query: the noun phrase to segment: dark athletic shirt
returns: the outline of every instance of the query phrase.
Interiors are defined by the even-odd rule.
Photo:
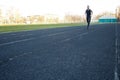
[[[87,9],[86,12],[86,16],[89,17],[91,16],[92,12],[92,10],[91,9]]]

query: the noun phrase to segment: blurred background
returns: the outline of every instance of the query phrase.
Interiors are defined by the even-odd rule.
[[[116,22],[120,21],[120,0],[0,0],[0,24],[50,24],[67,23],[78,23],[85,22],[85,11],[87,7],[87,5],[89,5],[93,12],[92,18],[92,22]]]

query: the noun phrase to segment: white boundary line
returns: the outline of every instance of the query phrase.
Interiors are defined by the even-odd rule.
[[[117,27],[117,23],[115,23],[115,69],[114,76],[114,80],[119,80],[118,73],[118,67],[117,69],[118,63],[118,36]]]
[[[66,42],[78,37],[82,37],[92,32],[94,32],[98,30],[93,30],[95,31],[86,32],[79,34],[78,34],[75,36],[71,38],[67,38],[59,42],[63,43],[61,42]]]
[[[61,41],[62,42],[70,41],[72,39],[79,37],[81,37],[88,34],[88,32],[83,32],[85,33],[78,34],[78,35],[71,38],[67,38]]]
[[[37,38],[28,38],[30,39],[25,39],[13,41],[4,43],[1,43],[0,46],[10,45],[16,43],[27,41],[32,40]],[[44,36],[41,36],[41,38],[46,37],[57,36],[55,35],[63,34],[67,32],[70,32],[68,31],[62,31],[64,32],[54,33]],[[75,31],[79,30],[81,29],[77,29],[77,30],[75,28]],[[28,35],[32,35],[34,34],[30,34]]]
[[[15,41],[9,42],[0,44],[0,46],[10,45],[16,43],[23,42],[35,39],[36,38],[30,38],[28,39],[17,40]]]

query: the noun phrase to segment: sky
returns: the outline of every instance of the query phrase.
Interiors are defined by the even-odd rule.
[[[26,16],[29,15],[33,15],[48,14],[55,14],[61,16],[65,14],[71,14],[80,15],[84,15],[87,5],[91,6],[90,7],[93,11],[94,15],[96,15],[103,12],[108,11],[106,12],[111,12],[115,13],[115,10],[117,6],[120,6],[120,0],[0,0],[0,5],[5,6],[12,6],[19,9],[22,15]]]

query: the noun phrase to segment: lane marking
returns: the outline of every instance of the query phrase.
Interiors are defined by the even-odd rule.
[[[50,34],[46,36],[44,36],[42,37],[53,36],[66,33],[68,32],[72,32],[69,30],[67,31],[65,31],[56,33]],[[74,29],[76,30],[72,30],[75,31],[82,30],[80,29]]]
[[[39,38],[38,37],[36,38],[32,38],[20,40],[13,41],[5,43],[1,43],[0,46],[8,45],[21,42],[27,41],[35,39]],[[41,38],[49,36],[53,36],[66,33],[67,32],[71,32],[69,31],[66,31],[62,32],[51,34],[45,36],[41,36]],[[86,32],[81,34],[77,36],[75,36],[77,37],[82,36],[88,34],[88,32]],[[69,39],[65,40],[67,39],[60,41],[62,42],[72,40],[70,39],[76,38],[74,37],[72,38],[71,38],[68,40]],[[82,30],[80,29],[75,30],[77,29],[73,30],[75,31]],[[34,34],[30,34],[28,35],[32,35]],[[93,32],[92,30],[91,32]],[[96,31],[96,30],[95,29],[95,31]]]
[[[18,35],[16,34],[10,34],[13,35]]]
[[[25,35],[21,35],[21,37],[30,36],[34,35],[32,34],[25,34],[27,35],[23,34]]]
[[[68,32],[72,32],[70,31],[62,31],[64,32],[60,32],[49,34],[50,35],[41,36],[41,38],[46,37],[57,36],[55,35],[63,34]],[[82,29],[78,29],[76,30],[76,29],[73,31],[81,30]]]
[[[21,42],[28,41],[34,39],[38,39],[36,38],[30,38],[28,39],[18,40],[5,43],[1,43],[0,46],[8,45]],[[51,34],[45,36],[41,36],[41,38],[51,36],[53,36],[66,33],[66,32],[70,32],[69,31],[66,31],[62,32]],[[77,30],[81,30],[82,29],[77,29]],[[28,35],[32,35],[34,34],[30,34]],[[23,35],[22,36],[23,38]],[[75,30],[75,31],[76,31],[76,30]]]
[[[114,76],[114,80],[119,80],[118,73],[118,66],[117,68],[118,64],[118,39],[117,26],[117,22],[115,25],[115,67]]]
[[[9,61],[13,60],[13,58],[9,58]]]
[[[60,42],[65,42],[71,40],[73,38],[68,38],[63,40]]]
[[[58,32],[60,33],[56,33],[47,35],[48,36],[53,36],[66,33],[67,32]]]
[[[27,39],[18,40],[10,42],[0,44],[0,46],[10,45],[13,44],[21,42],[23,42],[35,39],[36,38],[31,38]]]
[[[29,54],[34,53],[32,52],[26,52],[28,53],[23,53],[23,54],[11,57],[6,60],[8,61],[3,62],[5,61],[0,61],[0,66],[2,66],[3,67],[8,65],[8,62],[12,61],[18,58],[18,57],[22,57]]]
[[[71,38],[68,38],[61,41],[62,42],[70,41],[71,40],[78,37],[81,37],[88,34],[88,32],[83,32],[85,33],[78,34],[78,35]],[[92,31],[91,30],[91,32],[92,32]]]
[[[2,38],[5,39],[7,39],[7,37]]]
[[[10,58],[9,57],[9,61],[11,61],[15,59],[16,58],[21,57],[32,53],[34,52],[26,52],[20,55],[14,56]]]
[[[21,37],[32,36],[34,34],[27,34],[25,35],[20,35]],[[14,37],[20,37],[16,35],[18,34],[10,34],[15,36],[11,36]],[[5,38],[1,38],[4,39],[9,39],[7,37],[3,37]],[[10,37],[10,38],[11,38],[11,37]]]
[[[94,30],[92,31],[81,33],[77,33],[77,36],[71,37],[73,38],[70,37],[63,40],[59,41],[53,44],[55,45],[59,43],[61,43],[69,41],[75,38],[79,38],[82,39],[82,37],[90,33],[95,32],[98,30]]]

